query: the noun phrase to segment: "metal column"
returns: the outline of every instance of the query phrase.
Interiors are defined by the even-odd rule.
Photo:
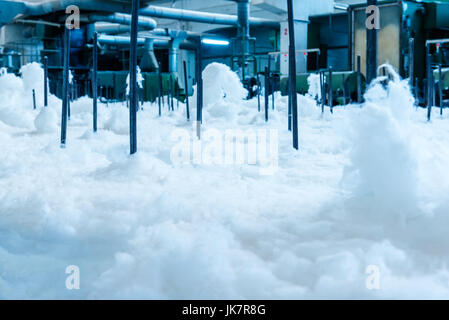
[[[132,0],[132,11],[131,34],[130,63],[130,104],[129,109],[130,119],[130,155],[137,153],[137,119],[138,97],[137,74],[137,43],[138,21],[139,0]]]
[[[44,107],[47,107],[48,105],[48,58],[46,55],[44,58]]]
[[[189,93],[188,78],[188,74],[186,62],[187,61],[183,61],[184,73],[185,92],[186,98],[186,107],[187,121],[190,121],[190,117],[189,102]]]
[[[289,39],[289,76],[290,90],[289,95],[291,96],[292,118],[293,147],[297,150],[299,149],[298,128],[298,107],[297,103],[296,82],[296,71],[295,38],[294,30],[293,9],[293,0],[287,0],[288,12]]]
[[[97,81],[98,63],[98,45],[97,41],[98,37],[97,32],[94,33],[93,44],[93,60],[92,81],[92,86],[93,108],[93,131],[97,133],[97,111],[98,89]]]
[[[64,58],[63,81],[63,92],[62,96],[63,96],[62,106],[61,135],[61,147],[65,148],[67,136],[68,105],[69,101],[68,102],[69,96],[69,72],[70,54],[69,50],[70,38],[70,31],[66,26],[64,37]]]
[[[366,65],[367,63],[366,70],[366,76],[367,84],[371,83],[372,80],[376,78],[377,74],[377,31],[374,27],[373,29],[366,29],[367,42]],[[367,0],[368,6],[377,6],[377,0]],[[367,13],[367,17],[371,16]]]

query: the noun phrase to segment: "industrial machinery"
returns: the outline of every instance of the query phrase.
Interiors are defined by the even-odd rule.
[[[427,77],[426,72],[426,41],[434,39],[444,39],[449,38],[449,1],[413,0],[389,0],[383,1],[379,0],[377,5],[380,13],[380,27],[377,31],[377,65],[388,63],[392,65],[403,78],[411,78],[411,82],[418,104],[425,105]],[[333,85],[334,91],[333,96],[336,103],[344,101],[344,94],[355,102],[356,93],[354,74],[357,70],[357,56],[361,56],[361,73],[366,76],[366,33],[367,5],[365,1],[361,4],[349,5],[343,8],[343,12],[323,15],[311,16],[308,28],[308,49],[320,48],[319,68],[314,67],[315,57],[307,57],[307,73],[297,74],[298,92],[303,93],[308,91],[307,74],[318,72],[316,70],[331,67],[336,71]],[[449,68],[449,46],[446,42],[439,45],[431,47],[429,52],[432,56],[431,64],[437,81],[441,70],[443,100],[447,100],[449,96],[448,76]],[[282,83],[283,93],[286,94],[285,83],[287,75],[283,75]],[[415,39],[411,48],[409,43],[410,38]],[[366,84],[363,76],[362,87]]]

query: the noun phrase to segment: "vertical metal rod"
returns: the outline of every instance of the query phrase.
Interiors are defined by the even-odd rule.
[[[129,109],[130,131],[130,155],[137,153],[137,119],[138,97],[137,70],[137,44],[138,20],[139,0],[132,0],[132,10],[131,33],[130,63],[130,105]]]
[[[290,83],[290,79],[288,79],[288,130],[291,131],[292,131],[292,107],[291,91],[291,87],[290,89],[291,84]]]
[[[440,62],[438,71],[439,73],[439,78],[438,85],[439,97],[440,115],[444,114],[443,113],[443,89],[442,72],[442,66]]]
[[[293,148],[297,150],[299,149],[298,128],[298,106],[297,102],[296,81],[296,58],[294,25],[293,14],[293,0],[287,0],[288,12],[289,41],[289,69],[290,89],[292,112],[292,122]]]
[[[410,38],[409,41],[409,83],[412,90],[414,93],[414,85],[415,87],[414,80],[414,38]]]
[[[62,111],[61,116],[62,114],[61,127],[61,147],[64,148],[66,144],[67,132],[68,103],[69,93],[69,72],[70,54],[69,50],[70,36],[70,30],[65,26],[64,43],[64,58],[63,81],[63,90],[62,95],[63,99],[62,104]]]
[[[162,84],[161,67],[159,62],[158,75],[158,101],[159,113],[159,117],[161,117],[162,101]]]
[[[419,91],[418,87],[419,88],[418,84],[419,80],[418,77],[415,77],[414,86],[414,91],[415,103],[418,107],[419,103]]]
[[[67,104],[68,120],[72,119],[71,118],[71,99],[72,89],[73,75],[70,70],[70,59],[69,57],[68,65],[69,73],[68,88],[67,93],[68,97]],[[69,36],[69,40],[67,44],[68,50],[69,55],[70,55],[71,49],[71,41]],[[71,36],[71,32],[69,32],[70,34]],[[72,78],[71,80],[69,79]]]
[[[203,96],[203,92],[202,69],[202,57],[201,38],[200,36],[198,40],[197,57],[196,71],[197,85],[197,135],[198,139],[201,139],[201,130],[202,118]]]
[[[333,113],[333,72],[332,67],[329,67],[329,80],[328,78],[329,86],[329,104],[331,113]]]
[[[92,86],[93,108],[93,131],[97,133],[97,114],[98,92],[97,75],[98,69],[98,36],[97,32],[94,33],[93,44],[93,60],[92,81]]]
[[[184,73],[185,94],[186,96],[186,107],[187,121],[190,121],[190,117],[189,102],[189,93],[188,78],[188,74],[186,61],[183,61]]]
[[[33,108],[35,111],[36,107],[36,98],[35,89],[32,90],[33,104]]]
[[[46,55],[44,58],[44,107],[47,107],[48,105],[48,58]]]
[[[357,102],[360,103],[362,102],[362,98],[361,77],[361,56],[359,55],[357,55]]]
[[[264,100],[265,104],[265,120],[267,123],[268,119],[269,101],[269,74],[268,67],[265,67],[265,80],[264,78],[265,84],[264,93],[265,93],[264,97],[266,98]]]
[[[179,106],[180,94],[179,79],[177,79],[175,87],[177,103],[177,108],[179,111]]]
[[[374,28],[366,30],[367,42],[366,65],[367,63],[366,72],[366,77],[367,83],[371,83],[372,80],[376,78],[377,72],[377,30]],[[367,0],[368,6],[377,6],[377,0]],[[370,19],[371,13],[367,13],[367,17]]]
[[[258,88],[257,91],[258,107],[258,111],[259,113],[261,109],[260,106],[261,108],[260,100],[260,96],[261,86],[259,73],[257,73],[257,84]]]
[[[321,105],[321,111],[322,115],[324,113],[325,99],[326,96],[325,91],[325,75],[323,71],[320,71],[320,87],[321,97],[320,101]]]
[[[272,92],[272,108],[274,111],[275,107],[275,90],[274,81],[274,77],[272,77],[270,78],[271,82],[270,80],[270,85]]]
[[[272,90],[271,73],[271,55],[268,55],[268,92],[270,96],[270,93],[273,94]],[[275,108],[273,107],[272,107],[273,109]]]
[[[173,77],[171,73],[170,75],[170,80],[169,78],[170,84],[170,96],[171,110],[174,111],[174,86]]]
[[[428,53],[427,56],[426,70],[427,72],[427,120],[429,121],[431,120],[432,100],[432,86],[433,86],[431,62],[432,57],[430,53]]]

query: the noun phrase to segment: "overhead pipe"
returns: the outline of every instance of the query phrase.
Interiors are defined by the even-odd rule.
[[[242,80],[245,80],[245,74],[246,58],[249,52],[250,27],[250,0],[239,0],[237,4],[238,6],[238,37],[241,38],[241,56]]]
[[[132,17],[127,14],[116,13],[111,15],[91,14],[87,16],[88,22],[105,22],[116,23],[122,25],[126,25],[130,26],[131,24]],[[157,23],[154,19],[147,17],[139,17],[138,24],[139,27],[149,30],[153,30],[157,27]]]
[[[234,15],[220,14],[216,13],[202,12],[190,10],[163,7],[153,6],[149,6],[139,10],[140,15],[147,16],[169,19],[173,19],[194,22],[212,24],[218,24],[238,26],[239,22],[238,17]],[[277,21],[259,18],[249,18],[249,24],[252,26],[264,26],[277,28],[281,26],[279,21]]]
[[[130,36],[118,36],[103,34],[98,34],[98,42],[101,44],[121,46],[126,46],[130,45]],[[152,38],[154,47],[168,48],[170,43],[170,39],[164,39]],[[180,49],[189,50],[196,50],[196,45],[192,41],[188,41],[184,40],[180,45]],[[145,45],[146,38],[138,37],[137,40],[137,45],[141,46]]]
[[[130,26],[113,23],[95,23],[93,27],[94,31],[98,32],[100,34],[105,34],[114,35],[126,33],[129,33],[131,29]]]
[[[51,1],[45,1],[37,3],[27,2],[23,2],[23,8],[20,8],[24,15],[35,16],[43,15],[64,10],[68,7],[73,5],[83,10],[97,11],[118,13],[130,13],[130,5],[122,2],[113,2],[105,0],[53,0]],[[181,9],[153,6],[149,6],[139,10],[139,15],[145,16],[179,20],[211,24],[217,24],[239,26],[238,16],[233,15],[221,14]],[[249,24],[252,26],[263,26],[276,28],[280,28],[280,22],[261,18],[249,18]]]
[[[145,52],[142,58],[140,65],[141,70],[144,72],[151,72],[155,71],[157,72],[159,68],[159,65],[156,57],[154,51],[154,41],[155,39],[150,38],[146,38],[144,44]]]
[[[82,10],[87,10],[109,12],[117,13],[115,12],[129,13],[131,8],[128,4],[117,2],[113,2],[105,0],[53,0],[49,1],[43,1],[38,3],[32,2],[23,2],[25,7],[25,12],[22,13],[25,15],[36,16],[48,14],[59,11],[65,11],[68,7],[72,6],[76,6]]]

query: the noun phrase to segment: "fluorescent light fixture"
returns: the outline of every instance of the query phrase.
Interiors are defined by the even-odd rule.
[[[208,38],[204,38],[203,40],[202,38],[202,43],[212,45],[226,46],[230,44],[231,43],[227,40],[212,39]]]
[[[334,8],[338,10],[342,10],[347,11],[349,7],[349,5],[344,3],[334,3]]]

